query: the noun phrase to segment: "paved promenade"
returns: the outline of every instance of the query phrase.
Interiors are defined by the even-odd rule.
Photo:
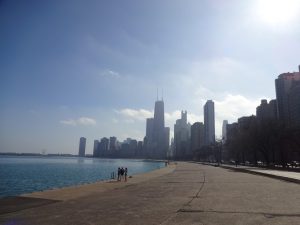
[[[270,177],[274,178],[288,181],[300,184],[300,172],[294,172],[290,171],[278,170],[266,168],[253,167],[249,166],[244,166],[238,165],[238,166],[222,164],[221,167],[231,169],[242,172],[249,172],[249,173],[261,175]]]
[[[134,177],[126,183],[114,182],[102,184],[87,185],[68,189],[68,191],[58,190],[31,195],[29,201],[32,197],[47,198],[50,203],[9,213],[1,213],[0,218],[0,224],[20,224],[24,225],[31,224],[103,224],[107,225],[120,224],[136,225],[159,224],[169,225],[174,224],[182,225],[189,224],[219,224],[226,225],[251,224],[256,225],[266,224],[299,225],[300,217],[300,188],[299,184],[288,182],[266,177],[215,167],[192,163],[177,163],[176,169],[172,166],[152,173]]]

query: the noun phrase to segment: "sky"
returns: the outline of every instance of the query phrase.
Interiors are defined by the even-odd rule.
[[[154,105],[159,88],[159,98],[163,98],[165,106],[165,124],[171,128],[171,136],[175,121],[180,118],[180,110],[188,110],[188,120],[191,124],[197,121],[203,122],[203,106],[208,99],[215,101],[216,136],[220,138],[222,121],[236,122],[239,117],[253,115],[261,99],[274,99],[276,95],[274,81],[280,73],[297,71],[300,63],[300,1],[294,0],[194,0],[117,0],[59,0],[33,1],[1,0],[0,5],[0,152],[65,153],[78,154],[79,137],[83,136],[87,138],[86,153],[92,153],[94,139],[115,136],[121,141],[129,137],[142,140],[145,135],[146,118],[153,116]]]

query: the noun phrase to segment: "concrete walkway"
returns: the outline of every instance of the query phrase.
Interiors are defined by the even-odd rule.
[[[300,184],[300,173],[298,172],[287,171],[271,169],[267,168],[263,168],[246,166],[241,166],[227,165],[224,164],[220,166],[223,168],[224,168],[236,170],[242,172],[248,172],[254,174],[266,176],[274,178],[288,181]]]
[[[134,179],[127,183],[110,183],[110,188],[97,192],[97,190],[91,191],[85,188],[80,189],[86,194],[60,198],[58,189],[56,195],[52,194],[52,198],[61,201],[32,208],[25,209],[15,212],[0,215],[0,224],[81,224],[126,224],[131,225],[164,224],[168,225],[175,224],[181,225],[188,224],[220,224],[224,225],[253,224],[280,224],[299,225],[300,217],[300,197],[299,184],[292,183],[261,176],[215,167],[192,163],[178,163],[174,171],[172,167],[159,171],[147,178],[147,175]]]

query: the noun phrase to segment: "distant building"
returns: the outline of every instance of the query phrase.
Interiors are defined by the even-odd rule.
[[[105,137],[104,137],[102,138],[101,139],[101,140],[98,146],[99,155],[102,156],[106,156],[108,155],[109,143],[109,139]]]
[[[295,81],[297,82],[294,82],[289,92],[289,98],[288,96],[289,102],[289,106],[290,126],[293,127],[300,127],[300,81]]]
[[[130,145],[131,155],[131,156],[135,156],[137,152],[138,143],[137,140],[132,139],[129,144]]]
[[[143,154],[143,141],[138,141],[137,146],[137,156],[142,156]]]
[[[256,109],[256,114],[258,121],[262,122],[263,121],[268,120],[272,120],[277,119],[277,104],[276,100],[271,100],[268,104],[267,100],[263,99],[262,98],[261,103]]]
[[[192,152],[189,146],[190,142],[189,144],[191,126],[187,121],[187,111],[181,111],[181,119],[177,119],[175,124],[174,127],[174,157],[177,159],[182,159],[187,158],[192,156]]]
[[[195,122],[191,127],[191,150],[193,154],[198,150],[204,145],[204,124],[200,122]]]
[[[227,124],[226,127],[226,136],[227,134],[226,143],[227,143],[235,139],[238,133],[238,123],[234,123],[230,124]]]
[[[204,106],[204,120],[205,138],[205,145],[215,144],[215,116],[214,107],[214,103],[212,100],[208,100]]]
[[[158,100],[155,102],[154,113],[154,118],[148,118],[146,121],[146,135],[144,139],[144,156],[148,158],[165,159],[167,156],[169,145],[166,144],[168,138],[169,141],[169,134],[168,129],[166,129],[164,121],[164,104],[163,100]]]
[[[154,147],[152,153],[154,158],[166,158],[166,154],[167,152],[165,148],[165,138],[164,136],[165,132],[164,119],[164,102],[161,100],[157,100],[155,103],[154,113],[153,130],[153,139]]]
[[[169,127],[165,127],[164,130],[165,145],[165,147],[164,147],[168,153],[169,149],[170,143],[169,145],[170,139],[170,128]]]
[[[113,136],[114,137],[110,137],[109,142],[109,151],[112,152],[116,150],[117,148],[117,138]]]
[[[276,94],[277,103],[278,115],[279,120],[283,122],[286,126],[290,126],[293,125],[293,120],[297,121],[297,118],[299,118],[299,113],[297,116],[297,104],[299,101],[297,103],[297,98],[299,98],[299,92],[297,86],[299,85],[300,77],[300,65],[299,68],[299,72],[288,73],[284,73],[278,76],[279,77],[275,80]]]
[[[93,157],[99,157],[100,156],[98,151],[99,141],[100,140],[94,140],[93,155]]]
[[[167,154],[168,158],[174,158],[175,147],[174,146],[174,138],[171,138],[171,142],[168,154],[168,156]]]
[[[253,116],[246,116],[239,118],[238,119],[238,129],[241,130],[245,130],[249,129],[251,125],[254,121],[256,118],[256,117],[252,115]]]
[[[78,155],[81,157],[84,157],[85,155],[86,140],[86,138],[82,137],[81,136],[79,143],[79,151]]]
[[[227,127],[228,121],[227,120],[223,120],[222,131],[222,140],[225,141],[226,141],[227,137]]]
[[[153,139],[153,132],[154,122],[154,118],[147,118],[146,121],[146,135],[148,141],[149,139],[150,143]]]

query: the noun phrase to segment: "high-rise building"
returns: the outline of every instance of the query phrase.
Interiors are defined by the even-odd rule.
[[[255,120],[257,118],[253,115],[249,116],[246,116],[238,118],[238,127],[239,131],[243,130],[247,130]]]
[[[143,141],[138,141],[137,146],[137,156],[142,156],[143,154]]]
[[[294,116],[296,111],[292,112],[290,111],[297,109],[291,104],[295,103],[298,104],[293,100],[297,99],[297,91],[292,91],[297,84],[300,80],[300,65],[299,67],[299,72],[288,73],[284,73],[278,76],[278,77],[275,81],[276,92],[277,104],[278,116],[279,120],[283,122],[286,126],[290,126],[293,125],[292,120],[292,118],[296,118],[298,116]],[[290,115],[293,114],[292,116]]]
[[[129,150],[130,148],[129,156],[132,157],[136,156],[137,152],[138,143],[137,140],[133,139],[131,139],[129,143]]]
[[[182,159],[190,157],[192,154],[191,150],[189,146],[189,140],[190,136],[191,126],[187,121],[187,111],[181,111],[181,119],[177,119],[175,124],[174,127],[174,157],[177,159]]]
[[[227,128],[228,120],[223,120],[222,131],[222,140],[226,141],[227,137]]]
[[[193,154],[201,148],[204,144],[204,124],[200,122],[195,122],[191,127],[191,149]]]
[[[268,120],[272,120],[277,118],[277,105],[276,100],[271,100],[268,104],[267,100],[263,99],[262,98],[261,103],[256,109],[256,114],[258,121],[262,122],[263,121]]]
[[[146,136],[148,141],[152,141],[153,139],[153,134],[154,122],[154,118],[147,118],[146,121]]]
[[[167,153],[165,147],[165,140],[164,133],[165,135],[164,116],[164,104],[163,100],[157,100],[155,103],[154,113],[153,128],[153,152],[152,150],[153,157],[158,158],[165,158]]]
[[[111,152],[116,150],[117,146],[117,138],[113,136],[114,137],[110,137],[109,142],[109,151],[111,151]]]
[[[169,145],[170,139],[170,128],[169,127],[165,127],[164,130],[165,143],[165,147],[164,147],[168,153],[169,149],[170,143]]]
[[[214,107],[214,103],[212,100],[208,100],[204,106],[204,120],[205,138],[205,145],[215,144],[215,116]]]
[[[158,143],[161,141],[161,137],[163,136],[164,130],[164,102],[162,101],[156,101],[155,104],[154,112],[153,129],[153,137],[154,141]]]
[[[227,124],[226,129],[227,138],[226,141],[235,139],[238,132],[238,123],[234,123],[230,124]]]
[[[164,117],[164,104],[163,100],[158,100],[155,102],[154,113],[154,118],[148,118],[146,121],[146,135],[144,138],[143,148],[143,152],[144,156],[149,158],[164,159],[167,157],[167,153],[169,148],[169,128],[165,128]],[[168,145],[166,144],[168,141]]]
[[[294,82],[289,93],[289,105],[290,123],[291,127],[300,127],[300,81],[296,81],[298,82]]]
[[[103,139],[102,137],[98,146],[99,155],[102,156],[106,156],[108,154],[109,144],[109,139],[105,137],[103,137]]]
[[[81,157],[84,157],[85,155],[86,140],[86,138],[82,137],[81,137],[79,143],[79,154],[77,154]]]
[[[98,147],[99,145],[99,140],[94,140],[93,155],[93,157],[99,157]]]

